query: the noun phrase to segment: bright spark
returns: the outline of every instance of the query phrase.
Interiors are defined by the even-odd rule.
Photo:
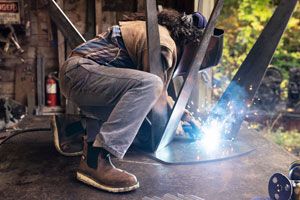
[[[249,87],[250,92],[251,91],[253,90],[253,86],[251,84]]]
[[[202,143],[207,151],[211,152],[212,151],[216,150],[220,143],[221,139],[221,135],[223,126],[221,122],[217,120],[212,120],[209,124],[205,125],[202,129],[203,133]]]

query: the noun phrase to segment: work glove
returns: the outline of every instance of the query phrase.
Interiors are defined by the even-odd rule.
[[[192,139],[200,139],[201,137],[201,128],[200,130],[201,125],[200,121],[195,119],[188,110],[185,110],[185,111],[182,117],[182,125],[181,123],[182,128],[187,135]]]

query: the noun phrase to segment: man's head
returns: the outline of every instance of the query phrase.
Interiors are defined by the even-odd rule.
[[[164,9],[158,13],[158,23],[161,25],[166,27],[170,32],[171,36],[178,46],[181,46],[188,42],[200,43],[202,37],[203,29],[205,28],[207,21],[205,17],[201,13],[197,12],[193,13],[194,14],[187,15],[184,13],[180,13],[173,9]],[[144,13],[135,13],[128,16],[124,16],[124,20],[128,21],[137,20],[146,20]]]
[[[207,21],[205,17],[199,12],[194,12],[193,14],[185,15],[184,13],[182,17],[181,17],[183,21],[187,21],[185,22],[191,24],[194,26],[199,29],[204,29],[206,27]]]
[[[205,27],[207,23],[206,19],[201,13],[197,12],[187,15],[184,13],[182,14],[172,9],[165,9],[159,13],[158,16],[158,22],[159,24],[164,26],[170,31],[171,35],[172,39],[173,38],[177,45],[181,46],[186,43],[192,42],[196,43],[200,43],[202,36],[203,30]]]

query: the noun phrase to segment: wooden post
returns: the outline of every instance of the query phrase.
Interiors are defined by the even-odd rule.
[[[200,0],[195,0],[195,11],[199,11],[208,19],[213,9],[214,5],[214,1],[210,0],[204,0],[198,1]]]
[[[66,54],[65,39],[61,31],[57,30],[57,44],[58,60],[59,68],[61,68],[61,67],[64,62],[66,58]],[[66,106],[65,98],[61,95],[61,104],[62,106]],[[63,0],[57,0],[57,4],[63,9]]]
[[[100,34],[102,31],[102,25],[103,27],[102,18],[103,14],[102,9],[102,0],[95,0],[95,23],[96,35]]]
[[[61,31],[57,30],[58,44],[58,60],[59,66],[60,68],[65,60],[65,53],[66,55],[65,48],[65,40],[63,34],[62,35]],[[63,9],[63,0],[57,0],[57,4]]]
[[[145,1],[137,0],[137,12],[140,12],[145,10]]]
[[[84,37],[85,39],[89,40],[95,37],[96,29],[96,0],[88,0],[90,1],[86,1],[86,12],[85,17],[86,17],[85,21],[86,21]]]

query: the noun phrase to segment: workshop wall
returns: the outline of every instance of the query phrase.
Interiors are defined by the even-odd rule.
[[[21,25],[14,26],[17,33],[16,35],[19,43],[24,52],[21,54],[15,53],[16,49],[12,44],[7,52],[3,51],[5,43],[0,43],[0,97],[7,97],[15,99],[25,105],[35,106],[37,103],[37,86],[36,82],[37,70],[38,65],[37,60],[38,56],[42,58],[45,71],[45,76],[52,72],[59,72],[58,51],[58,47],[57,30],[55,26],[51,21],[49,16],[47,7],[44,1],[40,0],[23,0],[22,9],[25,13],[23,24]],[[70,0],[64,1],[63,8],[68,16],[82,34],[85,30],[85,0]],[[67,56],[68,52],[67,50],[63,59]]]
[[[3,50],[5,44],[1,42],[1,28],[0,32],[0,97],[10,97],[20,102],[25,105],[33,107],[37,106],[37,69],[43,65],[45,69],[45,77],[51,72],[57,71],[69,54],[71,50],[68,46],[65,39],[50,19],[46,3],[48,1],[40,0],[20,0],[22,7],[22,27],[16,29],[18,41],[24,52],[20,55],[14,52],[17,50],[11,45],[9,51],[5,53]],[[117,23],[125,14],[138,11],[144,11],[145,6],[144,1],[138,0],[95,0],[94,13],[95,11],[95,19],[92,20],[87,17],[88,5],[88,0],[58,0],[56,1],[75,26],[84,36],[88,37],[86,33],[93,31],[92,36],[105,30],[110,26]],[[183,1],[177,0],[158,0],[158,4],[168,7],[174,8],[178,10],[184,10],[188,12],[193,12],[194,0]],[[36,62],[42,58],[42,62]],[[95,28],[90,30],[91,25]]]
[[[19,43],[24,52],[21,54],[16,53],[16,49],[11,43],[8,52],[3,52],[3,47],[5,44],[1,43],[0,58],[0,97],[11,97],[26,105],[29,98],[32,103],[35,103],[36,83],[36,72],[37,64],[36,60],[38,55],[44,58],[45,71],[47,75],[48,72],[58,70],[57,55],[57,46],[55,40],[55,35],[54,30],[47,12],[47,9],[42,2],[34,0],[23,0],[21,5],[22,5],[21,9],[25,13],[22,17],[22,24],[14,26]]]

